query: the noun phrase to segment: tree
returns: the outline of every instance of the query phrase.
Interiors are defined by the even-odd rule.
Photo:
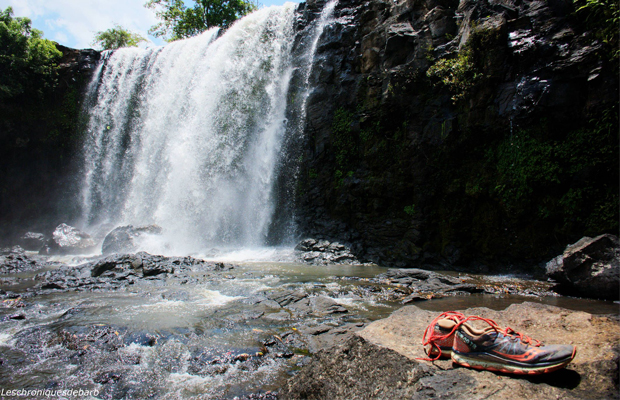
[[[32,94],[41,94],[44,89],[54,86],[56,81],[57,64],[62,54],[56,47],[54,42],[42,38],[44,32],[32,28],[30,19],[23,17],[13,18],[13,11],[10,6],[5,11],[0,11],[0,98],[8,98],[28,92]]]
[[[139,43],[146,42],[146,39],[140,35],[129,31],[115,23],[115,27],[104,31],[96,32],[95,39],[92,44],[95,46],[99,46],[104,50],[111,50],[123,47],[137,47]]]
[[[148,32],[158,37],[167,37],[168,42],[194,36],[213,27],[219,26],[226,29],[237,19],[257,9],[257,3],[243,0],[196,0],[192,9],[188,8],[182,0],[148,0],[145,6],[155,10],[157,17],[162,21],[151,28]]]

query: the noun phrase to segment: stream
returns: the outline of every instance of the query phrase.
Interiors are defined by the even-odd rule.
[[[114,290],[76,286],[75,290],[43,289],[41,270],[0,275],[3,298],[0,309],[0,362],[4,371],[0,376],[0,386],[6,389],[70,389],[99,390],[98,398],[243,398],[249,396],[268,398],[318,350],[338,344],[372,321],[386,317],[400,307],[416,286],[403,284],[407,270],[392,270],[374,265],[337,265],[317,266],[292,261],[294,253],[289,248],[211,257],[210,263],[159,275],[144,277]],[[452,272],[436,273],[431,276],[473,284],[480,289],[477,293],[454,293],[414,302],[421,308],[437,312],[472,307],[486,307],[498,310],[514,303],[533,301],[596,314],[616,314],[618,307],[615,303],[553,296],[548,283],[520,277],[471,275]],[[47,258],[69,269],[94,258],[66,257]]]

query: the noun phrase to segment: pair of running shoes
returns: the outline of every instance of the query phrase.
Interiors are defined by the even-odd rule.
[[[551,372],[565,367],[574,359],[576,352],[575,346],[569,345],[544,345],[539,341],[514,331],[510,328],[502,328],[492,320],[478,316],[467,316],[459,312],[449,311],[441,314],[433,320],[426,330],[423,337],[423,344],[429,357],[425,360],[433,361],[442,358],[451,358],[453,362],[464,367],[506,373],[526,375],[533,375]],[[477,325],[484,325],[484,328],[474,327],[474,321],[479,321]]]

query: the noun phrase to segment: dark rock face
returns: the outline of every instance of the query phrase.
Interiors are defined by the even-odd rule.
[[[620,244],[617,236],[607,234],[593,238],[585,237],[576,243],[567,247],[563,253],[546,264],[547,276],[558,283],[553,289],[560,294],[610,300],[620,300]]]
[[[102,254],[106,255],[114,253],[129,253],[137,251],[137,242],[142,236],[150,234],[153,235],[158,235],[162,233],[162,228],[156,225],[152,225],[140,227],[133,227],[132,225],[116,227],[115,229],[106,235],[102,245]]]
[[[77,214],[76,204],[72,203],[76,189],[75,175],[77,171],[81,140],[80,131],[85,121],[80,112],[84,104],[84,92],[100,57],[99,51],[71,49],[63,46],[56,46],[64,54],[59,62],[56,79],[58,84],[53,88],[40,88],[40,93],[28,93],[21,97],[0,100],[0,186],[0,206],[3,211],[0,217],[0,240],[14,242],[27,230],[49,233],[62,221],[71,221]]]
[[[602,114],[616,115],[618,78],[616,65],[603,55],[607,50],[573,13],[573,5],[563,2],[513,1],[364,1],[340,0],[335,11],[336,22],[328,26],[320,39],[311,78],[297,198],[300,235],[361,244],[353,253],[362,261],[372,261],[393,266],[422,266],[428,263],[467,266],[476,259],[490,266],[525,260],[543,261],[561,243],[569,243],[583,236],[617,231],[618,175],[617,118],[603,119]],[[302,19],[312,20],[322,2],[310,1],[299,10]],[[589,161],[602,150],[605,155],[595,166]]]

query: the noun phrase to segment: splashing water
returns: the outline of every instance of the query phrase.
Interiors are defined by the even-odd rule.
[[[274,210],[273,183],[281,144],[286,128],[286,97],[292,72],[291,49],[293,42],[294,4],[263,9],[240,20],[219,38],[217,28],[194,38],[177,42],[158,49],[121,49],[107,54],[91,88],[92,103],[85,154],[85,170],[82,194],[83,225],[92,230],[101,225],[116,226],[125,224],[142,225],[155,223],[163,227],[168,252],[187,253],[211,246],[260,246],[265,239]]]

